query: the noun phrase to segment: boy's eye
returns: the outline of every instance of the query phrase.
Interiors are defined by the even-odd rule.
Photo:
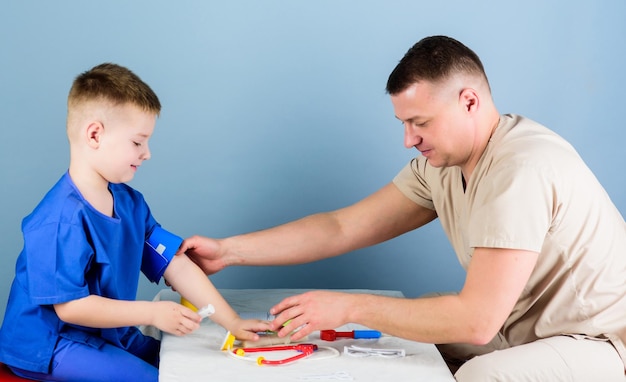
[[[134,146],[141,146],[141,143],[137,142],[132,142],[136,145]]]

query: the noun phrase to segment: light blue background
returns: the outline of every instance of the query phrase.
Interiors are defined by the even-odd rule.
[[[596,174],[624,216],[626,209],[624,94],[626,87],[626,1],[459,1],[145,1],[0,1],[0,171],[2,195],[0,199],[0,317],[3,313],[16,258],[22,246],[20,223],[68,167],[68,146],[64,131],[67,93],[74,76],[106,60],[130,67],[158,93],[164,108],[151,144],[153,158],[142,166],[131,185],[143,192],[156,218],[169,230],[185,237],[194,234],[222,237],[272,226],[315,212],[334,209],[359,200],[389,182],[417,151],[403,149],[403,129],[396,120],[384,88],[388,74],[411,45],[426,35],[447,34],[467,44],[481,56],[489,76],[497,106],[502,113],[519,113],[540,121],[570,140]],[[464,276],[438,222],[379,246],[312,264],[288,267],[232,267],[210,278],[218,287],[239,288],[287,287],[395,289],[413,297],[431,291],[460,289]],[[155,286],[142,279],[138,298],[149,299],[164,285]]]

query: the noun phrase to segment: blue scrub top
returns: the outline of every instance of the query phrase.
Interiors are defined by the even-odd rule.
[[[52,355],[59,336],[97,347],[107,342],[124,349],[140,332],[134,327],[127,327],[107,329],[90,328],[68,324],[60,320],[54,310],[53,305],[85,297],[92,294],[119,300],[135,300],[137,292],[144,242],[154,228],[158,226],[141,194],[125,184],[110,184],[109,188],[114,198],[114,217],[106,216],[94,209],[82,196],[67,172],[46,195],[32,213],[22,221],[24,247],[17,260],[16,270],[2,327],[0,331],[0,362],[24,369],[39,372],[48,372]]]

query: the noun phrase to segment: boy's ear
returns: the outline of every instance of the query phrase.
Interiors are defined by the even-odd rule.
[[[104,131],[104,127],[101,122],[91,122],[88,126],[86,132],[86,136],[87,144],[92,148],[97,149],[99,146],[101,141],[101,137]]]

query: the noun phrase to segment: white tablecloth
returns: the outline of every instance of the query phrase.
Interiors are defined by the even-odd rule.
[[[182,381],[262,381],[337,380],[343,376],[343,380],[366,381],[455,381],[434,345],[410,341],[384,335],[379,339],[374,340],[350,339],[339,339],[332,342],[319,340],[319,332],[312,333],[306,342],[318,345],[321,349],[313,356],[280,366],[258,365],[254,362],[235,358],[220,349],[227,331],[209,320],[204,320],[199,330],[186,336],[179,337],[163,333],[162,340],[159,381],[163,382]],[[291,289],[250,290],[223,289],[219,291],[237,312],[264,312],[285,297],[303,292],[306,290]],[[358,358],[343,354],[344,347],[352,345],[380,349],[405,349],[406,356],[398,358],[385,358],[374,356]],[[154,299],[179,301],[179,295],[171,290],[162,290]],[[373,293],[401,297],[401,292],[366,290],[348,290],[352,293]],[[350,324],[335,330],[348,331],[367,328],[358,325]],[[334,352],[327,348],[334,348],[338,352]]]

